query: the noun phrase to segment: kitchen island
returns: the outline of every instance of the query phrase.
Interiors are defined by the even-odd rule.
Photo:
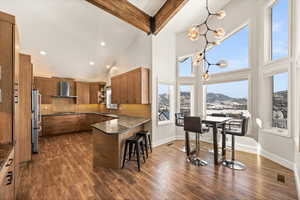
[[[108,168],[117,169],[121,168],[122,161],[123,157],[124,146],[126,139],[133,135],[142,130],[149,130],[150,124],[150,118],[136,117],[127,116],[123,115],[118,115],[118,118],[98,123],[91,125],[93,128],[93,166],[95,170],[103,168]]]

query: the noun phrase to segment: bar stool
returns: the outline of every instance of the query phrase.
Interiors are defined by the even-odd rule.
[[[222,164],[227,167],[232,169],[239,170],[243,170],[247,167],[242,163],[240,162],[235,160],[235,136],[244,136],[246,135],[248,131],[248,127],[249,117],[246,117],[241,120],[240,127],[241,127],[240,130],[232,129],[232,128],[228,122],[229,128],[224,130],[224,133],[227,135],[231,135],[232,137],[232,144],[231,142],[232,153],[231,160],[224,160]],[[233,125],[236,125],[236,122],[234,122],[235,124]]]
[[[132,152],[132,148],[134,148],[134,151],[136,155],[137,159],[138,171],[140,171],[140,155],[142,152],[144,162],[146,162],[144,150],[144,144],[143,137],[135,135],[136,136],[132,136],[127,139],[126,138],[125,145],[123,159],[122,169],[123,167],[124,169],[125,163],[126,161],[130,161],[131,160]],[[126,158],[128,148],[129,150],[129,157],[127,160]]]
[[[203,160],[199,157],[200,149],[200,135],[203,134],[202,123],[202,122],[200,117],[184,117],[184,129],[186,137],[186,151],[188,159],[193,165],[199,166],[203,166],[207,165],[207,162]],[[191,155],[189,137],[189,132],[194,132],[196,135],[196,147],[194,155]]]
[[[135,135],[142,137],[143,139],[144,146],[146,151],[146,155],[148,159],[148,150],[149,148],[152,154],[152,145],[151,136],[150,132],[146,131],[142,131],[140,132],[139,132]]]

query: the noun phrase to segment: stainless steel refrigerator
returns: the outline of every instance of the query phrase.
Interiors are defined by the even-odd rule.
[[[42,129],[41,120],[40,106],[41,102],[41,95],[38,90],[33,90],[32,93],[32,152],[34,153],[38,153],[39,147],[39,133],[40,133]]]

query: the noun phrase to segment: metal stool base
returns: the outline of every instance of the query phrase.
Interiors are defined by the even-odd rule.
[[[205,161],[203,160],[200,159],[202,158],[196,157],[192,157],[188,159],[188,163],[189,162],[194,165],[197,166],[205,166],[209,164]]]
[[[246,166],[242,163],[238,161],[236,161],[226,160],[222,162],[222,165],[231,169],[238,170],[245,170],[246,168]]]

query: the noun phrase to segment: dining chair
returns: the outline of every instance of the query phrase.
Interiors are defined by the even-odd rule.
[[[223,161],[223,165],[232,169],[239,170],[243,170],[247,167],[242,163],[240,162],[235,160],[235,136],[246,136],[248,131],[248,129],[249,117],[245,117],[241,120],[240,124],[240,128],[232,128],[232,127],[229,122],[227,127],[224,130],[224,134],[229,135],[231,135],[232,138],[231,147],[232,156],[231,154],[231,160],[227,160]],[[236,126],[236,122],[234,122],[235,124]]]
[[[186,151],[188,159],[192,164],[199,166],[203,166],[207,165],[207,162],[203,160],[199,157],[200,149],[200,135],[204,133],[202,126],[202,122],[200,117],[196,117],[186,116],[184,118],[184,128],[186,140]],[[190,143],[189,132],[195,133],[196,137],[196,142],[195,140],[196,146],[195,152],[192,156],[191,154],[190,147]]]

